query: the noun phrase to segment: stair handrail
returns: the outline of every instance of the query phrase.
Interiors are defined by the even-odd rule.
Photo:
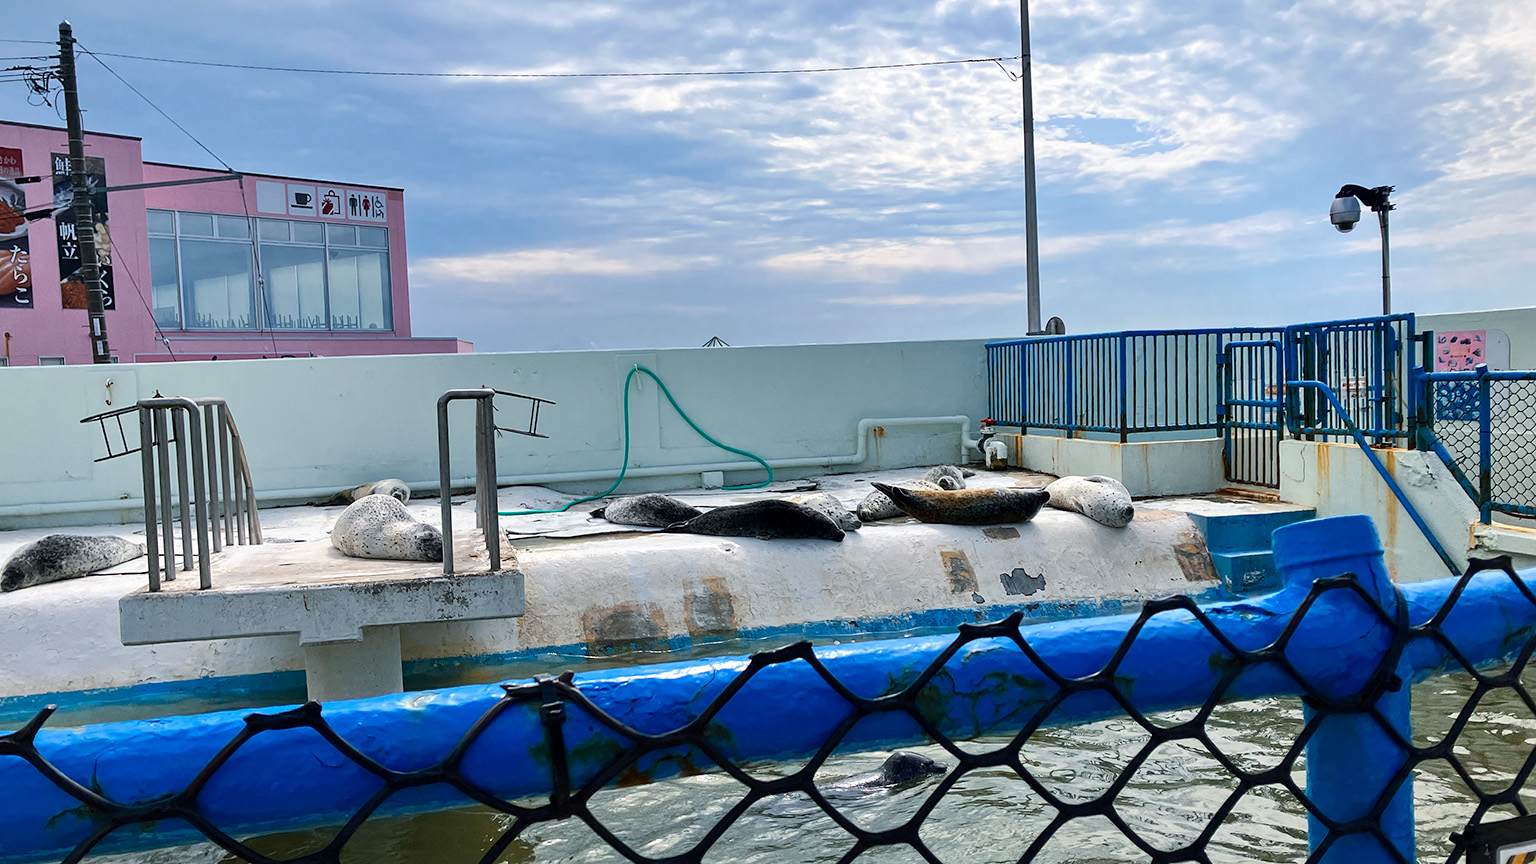
[[[1439,557],[1453,575],[1461,575],[1461,570],[1444,548],[1371,447],[1365,436],[1329,385],[1323,382],[1311,380],[1288,380],[1285,386],[1289,389],[1314,389],[1324,396],[1338,413],[1339,418],[1345,423],[1346,429],[1414,523]]]

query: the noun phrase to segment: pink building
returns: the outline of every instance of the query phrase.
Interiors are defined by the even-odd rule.
[[[411,332],[402,189],[248,174],[238,181],[221,171],[143,162],[140,138],[87,132],[85,142],[97,216],[97,240],[107,267],[107,328],[112,353],[120,362],[470,352],[471,344],[455,338],[415,338]],[[0,328],[4,341],[0,365],[41,365],[91,362],[84,297],[72,216],[23,221],[21,212],[45,210],[70,199],[65,129],[0,122]],[[111,191],[119,187],[210,178],[211,182]]]

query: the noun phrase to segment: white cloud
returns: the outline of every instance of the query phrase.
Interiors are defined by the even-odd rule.
[[[824,302],[833,304],[862,306],[919,307],[975,306],[996,303],[1000,304],[1021,302],[1027,299],[1026,290],[1022,287],[1007,291],[976,292],[956,295],[905,294],[865,295],[826,298]]]
[[[556,276],[594,276],[619,278],[651,275],[713,265],[718,262],[714,256],[661,254],[634,248],[605,248],[590,247],[515,250],[457,257],[426,258],[410,266],[412,278],[433,284],[450,282],[504,284],[515,284]]]

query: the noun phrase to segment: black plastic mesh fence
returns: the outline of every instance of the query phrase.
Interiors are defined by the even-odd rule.
[[[758,655],[690,724],[663,734],[646,734],[621,724],[586,697],[570,674],[503,686],[505,693],[438,764],[408,772],[390,770],[353,747],[330,726],[317,703],[283,713],[250,715],[244,728],[181,792],[167,799],[132,805],[113,802],[63,775],[41,755],[33,743],[49,712],[42,712],[25,728],[0,738],[0,759],[23,758],[92,815],[99,828],[63,860],[77,862],[107,837],[181,819],[226,851],[248,862],[339,862],[364,825],[395,796],[436,783],[452,786],[471,802],[505,815],[500,831],[479,856],[484,863],[505,860],[510,846],[545,823],[577,819],[618,855],[632,862],[697,862],[746,858],[717,845],[739,822],[791,797],[804,802],[806,818],[829,819],[851,840],[837,860],[847,862],[890,846],[930,863],[952,860],[926,823],[941,810],[953,817],[951,795],[975,794],[967,778],[1004,776],[1039,806],[1036,820],[1012,821],[1020,861],[1041,860],[1086,821],[1109,827],[1149,861],[1213,861],[1212,839],[1246,803],[1292,800],[1314,821],[1314,860],[1346,838],[1373,837],[1391,850],[1379,818],[1391,799],[1413,783],[1414,773],[1462,788],[1457,799],[1439,802],[1432,823],[1457,826],[1461,833],[1498,813],[1527,813],[1523,792],[1536,762],[1536,704],[1523,678],[1536,644],[1536,631],[1529,627],[1509,635],[1508,656],[1498,670],[1478,669],[1445,632],[1445,624],[1475,573],[1503,569],[1516,600],[1536,609],[1536,597],[1504,559],[1473,564],[1430,619],[1410,625],[1400,591],[1396,610],[1384,609],[1352,574],[1319,580],[1271,644],[1251,651],[1234,644],[1210,615],[1185,596],[1146,603],[1108,661],[1090,675],[1064,676],[1034,649],[1018,614],[996,623],[961,627],[957,636],[921,673],[893,693],[869,699],[845,687],[805,642]],[[301,726],[313,729],[343,758],[377,778],[378,789],[344,824],[325,831],[323,844],[301,855],[275,858],[219,828],[200,810],[199,795],[213,774],[256,737]],[[795,769],[764,773],[758,765],[734,763],[721,744],[720,715],[763,669],[791,662],[806,663],[850,708],[817,752]],[[956,652],[977,640],[1002,640],[1051,684],[1011,735],[982,746],[953,735],[955,725],[933,713],[933,689]],[[712,766],[743,789],[730,807],[698,807],[700,823],[685,848],[654,849],[614,831],[602,795],[635,779],[640,760],[666,753],[700,773]],[[1370,716],[1387,732],[1400,756],[1399,767],[1363,818],[1340,822],[1326,817],[1305,787],[1303,756],[1320,725],[1338,715]],[[1162,615],[1196,622],[1225,655],[1209,698],[1183,712],[1142,711],[1120,671],[1146,629]],[[1048,729],[1052,715],[1073,699],[1103,699],[1145,743],[1101,788],[1085,794],[1081,783],[1064,784],[1031,750],[1053,735],[1071,737],[1072,730]],[[505,711],[538,711],[550,755],[552,794],[536,801],[506,801],[474,784],[462,770],[465,754]],[[1341,694],[1315,683],[1316,670],[1297,668],[1288,649],[1321,602],[1354,601],[1389,638],[1374,669],[1360,670],[1359,685]],[[874,716],[898,715],[947,755],[942,774],[829,782],[824,770],[853,728]],[[1234,695],[1234,682],[1259,670],[1279,676],[1308,709],[1299,728],[1258,759],[1211,731],[1211,719]],[[1215,766],[1228,780],[1195,817],[1185,840],[1170,845],[1165,827],[1127,809],[1124,798],[1149,763],[1196,757]],[[1407,685],[1395,673],[1404,652],[1425,641],[1442,663],[1465,683],[1442,731],[1403,733],[1376,706],[1378,699]],[[568,713],[586,712],[627,743],[583,782],[572,782],[564,730]],[[874,824],[847,808],[848,791],[877,787],[886,780],[917,792],[911,812],[895,824]],[[1496,699],[1527,718],[1493,741],[1505,770],[1491,770],[1485,746],[1465,740]],[[1428,848],[1447,848],[1450,863],[1463,858],[1464,842],[1439,837]],[[562,860],[559,851],[531,848],[512,860]],[[752,860],[782,860],[764,852]],[[1409,860],[1394,850],[1388,860]]]
[[[1490,445],[1489,473],[1490,501],[1493,510],[1526,515],[1536,515],[1536,441],[1531,430],[1536,430],[1536,376],[1528,379],[1489,381]],[[1434,433],[1452,456],[1464,480],[1474,490],[1480,490],[1480,389],[1474,382],[1435,382],[1433,386]]]

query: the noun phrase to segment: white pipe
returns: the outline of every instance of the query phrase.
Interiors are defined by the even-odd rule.
[[[969,461],[969,449],[975,447],[977,441],[969,437],[970,418],[964,414],[926,417],[867,418],[859,420],[855,453],[846,456],[802,457],[766,460],[772,468],[795,468],[837,466],[862,464],[867,458],[869,433],[874,428],[933,425],[958,425],[960,434],[958,457],[960,465]],[[142,498],[123,498],[103,501],[66,502],[8,505],[0,506],[0,518],[27,517],[124,510],[142,510]],[[619,467],[599,470],[532,474],[498,475],[497,486],[538,485],[554,483],[611,480],[620,476]],[[632,468],[625,473],[629,477],[673,476],[714,471],[752,470],[760,466],[751,461],[731,461]],[[328,497],[337,491],[337,485],[276,490],[257,490],[257,500],[275,501],[307,498]],[[435,480],[407,483],[413,491],[435,491],[440,484]],[[473,488],[474,478],[466,477],[453,479],[452,488]]]

